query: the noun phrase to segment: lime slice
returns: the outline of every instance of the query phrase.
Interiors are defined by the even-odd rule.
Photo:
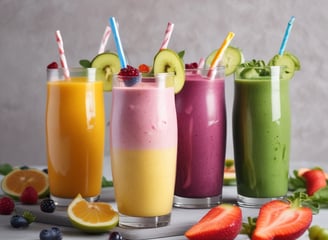
[[[161,49],[157,54],[154,59],[153,69],[155,75],[159,73],[173,73],[174,75],[174,87],[175,93],[176,93],[180,92],[184,85],[185,80],[185,76],[184,65],[183,61],[175,51],[168,49]]]
[[[232,46],[228,46],[225,51],[221,62],[220,65],[224,66],[225,68],[225,75],[228,76],[235,72],[237,67],[242,63],[244,62],[244,57],[242,52],[241,49]],[[210,66],[215,56],[218,49],[217,49],[210,53],[205,62],[206,66]]]
[[[111,91],[112,89],[112,80],[113,74],[115,74],[119,72],[121,68],[119,58],[117,54],[108,52],[103,53],[99,54],[91,61],[91,67],[93,68],[97,68],[96,79],[98,80],[102,80],[104,84],[104,91]]]
[[[297,57],[291,54],[291,53],[286,52],[282,55],[276,55],[269,61],[268,65],[271,66],[283,66],[285,67],[283,72],[282,74],[282,78],[287,80],[291,79],[294,75],[295,71],[300,70],[300,62]]]
[[[67,211],[68,216],[70,220],[74,227],[88,233],[98,233],[107,232],[116,226],[117,226],[119,220],[119,216],[117,212],[113,210],[111,205],[106,202],[89,202],[82,198],[82,197],[79,193],[75,198],[69,205]]]

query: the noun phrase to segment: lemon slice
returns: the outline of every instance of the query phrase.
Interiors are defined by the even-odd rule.
[[[112,207],[109,203],[103,202],[89,202],[82,198],[82,197],[79,193],[75,198],[69,205],[67,211],[68,216],[73,226],[85,232],[92,233],[99,233],[106,232],[118,225],[119,218],[118,214]]]
[[[14,199],[18,199],[23,191],[26,187],[31,186],[37,191],[39,198],[45,197],[49,192],[49,188],[48,175],[44,172],[42,170],[30,168],[26,169],[21,169],[17,168],[8,173],[1,181],[1,188],[4,193],[14,198]]]

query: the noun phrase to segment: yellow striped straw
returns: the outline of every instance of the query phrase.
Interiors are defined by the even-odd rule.
[[[224,53],[226,49],[234,37],[235,35],[235,33],[231,32],[229,32],[227,36],[224,40],[222,44],[216,53],[216,54],[213,59],[210,65],[210,71],[208,72],[208,76],[211,80],[212,78],[213,72],[212,70],[216,68],[218,65],[220,60],[221,60]]]

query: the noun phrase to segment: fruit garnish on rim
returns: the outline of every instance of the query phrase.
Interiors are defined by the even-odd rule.
[[[153,69],[155,75],[159,73],[173,73],[174,75],[174,87],[175,93],[176,93],[180,92],[184,85],[185,80],[185,76],[184,63],[181,57],[174,51],[170,49],[163,49],[158,52],[154,58]]]
[[[125,85],[126,86],[130,87],[138,83],[141,79],[140,73],[138,69],[131,66],[132,65],[128,65],[124,68],[122,68],[118,74],[123,80]]]
[[[121,67],[119,58],[117,54],[115,53],[110,52],[106,52],[104,53],[98,54],[91,62],[91,66],[92,68],[96,68],[97,70],[96,76],[97,80],[102,80],[104,84],[104,91],[111,91],[112,89],[112,82],[113,74],[117,74],[120,71]]]
[[[244,62],[244,56],[242,50],[236,47],[232,46],[228,46],[225,51],[221,60],[220,65],[225,67],[225,75],[228,76],[235,72],[237,67],[242,63]],[[206,66],[210,66],[210,65],[219,49],[215,49],[217,50],[212,51],[207,57],[205,61]]]
[[[107,232],[118,224],[119,217],[118,213],[114,210],[110,204],[106,202],[89,202],[82,198],[79,193],[75,198],[69,205],[67,211],[68,216],[70,221],[76,228],[88,233],[98,233]]]
[[[215,240],[219,239],[224,240],[231,240],[235,238],[239,233],[241,229],[242,225],[242,212],[239,206],[229,204],[222,204],[209,210],[200,220],[200,221],[193,226],[184,233],[186,237],[191,240],[200,240],[204,239],[209,240]]]

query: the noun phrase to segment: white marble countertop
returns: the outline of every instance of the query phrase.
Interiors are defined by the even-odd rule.
[[[0,215],[0,227],[1,239],[21,239],[32,240],[39,239],[39,234],[42,229],[54,226],[53,222],[60,225],[63,235],[63,239],[67,240],[82,239],[109,240],[109,234],[94,235],[90,235],[83,233],[72,227],[68,226],[66,212],[62,212],[62,216],[59,217],[54,215],[48,214],[45,218],[44,216],[39,219],[42,222],[33,222],[28,228],[22,229],[15,229],[10,226],[10,216],[6,215]],[[188,209],[181,209],[173,208],[171,222],[170,226],[153,229],[129,230],[117,228],[122,234],[130,239],[157,239],[168,240],[187,239],[183,236],[183,232],[188,229],[188,227],[197,222],[208,210],[206,209],[198,209],[194,210]],[[312,225],[317,224],[328,229],[328,209],[322,209],[318,215],[314,215]],[[236,187],[224,187],[223,195],[224,197],[224,202],[233,202],[236,195]],[[117,205],[113,201],[113,188],[108,188],[103,191],[102,200],[112,202],[114,209]],[[248,216],[256,216],[258,209],[243,209],[243,218],[245,222]],[[236,239],[240,240],[249,238],[245,235],[239,235]],[[307,232],[299,239],[308,239],[308,234]],[[164,236],[159,238],[153,236]],[[19,204],[18,207],[22,207]]]

